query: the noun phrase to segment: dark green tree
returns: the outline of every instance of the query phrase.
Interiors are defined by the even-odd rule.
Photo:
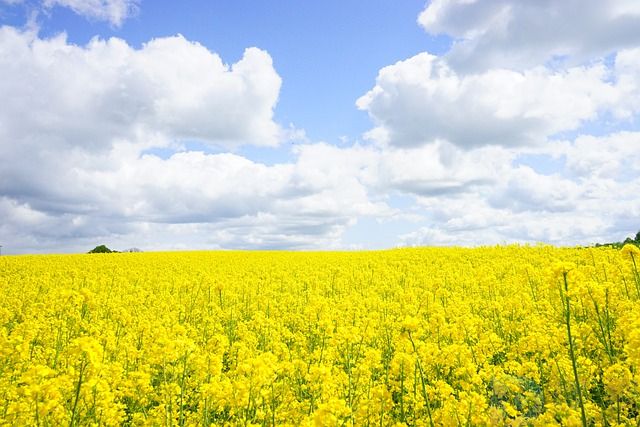
[[[111,253],[115,251],[110,250],[107,246],[103,245],[99,245],[87,253]]]

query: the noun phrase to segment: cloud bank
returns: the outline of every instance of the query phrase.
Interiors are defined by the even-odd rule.
[[[236,64],[226,66],[216,54],[179,36],[153,40],[136,50],[120,39],[93,40],[86,46],[71,46],[62,35],[52,39],[41,39],[35,34],[5,27],[0,30],[0,71],[5,78],[0,81],[0,91],[7,102],[0,104],[0,198],[4,219],[2,229],[4,239],[20,243],[24,249],[42,247],[49,251],[60,241],[86,242],[131,234],[148,235],[149,247],[160,247],[175,239],[171,246],[232,247],[310,247],[335,245],[335,238],[356,215],[385,210],[366,198],[367,190],[354,178],[335,176],[319,181],[312,173],[320,174],[321,164],[308,169],[307,149],[301,147],[297,164],[266,166],[227,151],[246,145],[276,147],[287,135],[272,119],[281,83],[268,52],[250,47]],[[181,230],[157,244],[151,236],[165,225]],[[223,153],[195,151],[181,148],[191,140]],[[154,149],[168,149],[168,157],[151,154]],[[190,238],[180,239],[185,227],[192,230]]]

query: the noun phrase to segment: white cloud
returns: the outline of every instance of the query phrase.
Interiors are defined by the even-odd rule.
[[[423,147],[407,149],[388,147],[379,152],[379,163],[376,169],[377,180],[374,185],[382,192],[394,191],[421,196],[444,196],[473,191],[479,187],[490,185],[499,180],[502,173],[510,167],[512,154],[506,150],[494,147],[486,147],[468,151],[462,150],[457,147],[445,142],[437,142]]]
[[[574,144],[561,146],[557,152],[565,154],[567,171],[574,176],[582,179],[603,180],[612,180],[616,182],[624,182],[640,176],[640,134],[636,132],[621,132],[605,137],[596,137],[587,135],[577,138]]]
[[[76,247],[103,239],[123,247],[136,246],[146,248],[210,248],[223,247],[246,248],[328,248],[340,246],[342,233],[358,216],[387,215],[391,212],[384,202],[372,202],[364,184],[348,170],[332,175],[322,163],[313,163],[310,157],[325,149],[323,144],[300,147],[297,162],[267,166],[230,153],[208,154],[197,152],[179,152],[166,159],[115,150],[103,156],[92,152],[93,162],[109,166],[99,170],[75,158],[50,158],[48,162],[58,161],[64,165],[56,179],[57,184],[49,187],[30,182],[34,191],[12,192],[11,187],[0,188],[0,194],[6,194],[1,206],[5,220],[1,234],[13,242],[27,242],[26,247],[48,251],[57,242],[63,241]]]
[[[545,242],[562,245],[595,243],[622,239],[638,231],[640,214],[640,168],[640,132],[621,132],[604,137],[584,136],[563,143],[550,142],[536,149],[537,152],[564,159],[564,165],[552,174],[537,172],[531,167],[518,164],[522,150],[508,150],[511,154],[504,153],[502,157],[505,162],[496,162],[493,174],[490,167],[485,166],[486,183],[458,191],[443,192],[436,194],[413,192],[417,203],[423,210],[425,226],[401,236],[400,243],[412,245],[433,245],[462,244],[466,245],[495,244],[506,242]],[[474,151],[466,153],[467,157],[477,155]],[[412,192],[409,188],[403,187],[403,191]]]
[[[116,27],[120,27],[126,19],[136,14],[139,9],[139,0],[43,0],[43,5],[47,8],[51,8],[55,6],[68,7],[77,14],[88,18],[107,22]]]
[[[621,117],[627,117],[637,108],[638,90],[637,72],[640,66],[634,55],[621,56],[624,68],[609,69],[603,63],[554,71],[540,66],[523,72],[496,68],[477,74],[459,75],[442,59],[427,53],[423,53],[380,70],[375,87],[357,101],[358,108],[367,111],[377,126],[367,136],[384,143],[406,147],[423,145],[436,140],[445,140],[462,147],[476,147],[486,145],[515,146],[542,142],[549,136],[559,132],[577,129],[583,122],[597,118],[599,113],[610,111]]]
[[[582,189],[578,183],[555,174],[551,175],[542,175],[537,173],[529,167],[521,166],[513,169],[498,183],[487,200],[492,207],[506,209],[512,212],[573,212],[580,197]]]
[[[614,114],[620,117],[626,118],[630,118],[640,110],[640,48],[621,50],[616,55],[614,66],[615,73],[614,76],[618,90],[618,96],[616,102],[612,108]]]
[[[430,34],[447,34],[456,40],[452,48],[446,55],[448,62],[457,70],[482,70],[495,67],[526,69],[556,59],[572,64],[588,61],[595,57],[601,57],[625,48],[636,46],[640,43],[640,4],[634,0],[565,0],[561,1],[547,0],[528,1],[508,0],[432,0],[418,18],[419,24]]]
[[[489,223],[477,220],[483,218],[474,214],[473,218],[476,227],[459,228],[452,224],[438,225],[430,227],[422,227],[417,230],[400,236],[401,244],[409,246],[439,246],[452,245],[471,246],[522,243],[534,244],[541,242],[565,246],[574,245],[583,245],[606,241],[611,237],[611,232],[606,221],[596,215],[576,216],[571,214],[561,215],[544,215],[525,213],[517,214],[506,212],[496,212],[490,211],[485,214],[498,219]]]
[[[275,146],[280,142],[280,129],[272,118],[281,83],[267,52],[254,48],[247,49],[241,60],[231,66],[224,64],[219,56],[197,43],[189,42],[181,36],[154,39],[136,51],[121,39],[93,40],[85,47],[68,44],[64,35],[51,39],[41,39],[31,32],[21,32],[10,27],[1,27],[0,32],[0,68],[3,78],[0,82],[0,92],[5,102],[0,107],[0,119],[4,124],[2,131],[10,138],[19,138],[22,145],[46,137],[48,145],[71,146],[86,150],[106,150],[116,139],[132,139],[141,134],[159,132],[171,140],[196,139],[229,148],[244,144]]]

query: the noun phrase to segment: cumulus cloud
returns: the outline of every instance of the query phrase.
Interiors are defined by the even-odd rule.
[[[437,140],[444,140],[465,148],[488,145],[517,146],[542,143],[550,136],[560,132],[578,129],[584,123],[607,113],[618,119],[630,118],[638,109],[640,57],[636,49],[619,53],[614,66],[610,68],[600,62],[587,66],[581,66],[560,70],[538,67],[523,71],[493,69],[474,74],[460,75],[449,66],[446,60],[427,53],[423,53],[380,70],[374,88],[357,100],[358,109],[367,111],[376,125],[366,136],[379,142],[402,147],[413,147],[427,144]]]
[[[102,157],[91,155],[110,167],[101,169],[88,167],[74,158],[58,160],[66,166],[56,180],[66,190],[36,186],[34,192],[19,191],[12,195],[8,187],[0,188],[0,194],[5,194],[0,205],[5,218],[2,233],[14,242],[27,242],[26,247],[48,248],[57,242],[64,241],[79,245],[102,239],[126,246],[145,246],[149,248],[215,248],[219,247],[248,248],[339,248],[343,231],[359,216],[384,216],[392,213],[385,203],[371,201],[367,189],[359,179],[348,171],[335,174],[328,173],[322,164],[309,163],[309,157],[323,148],[321,144],[299,147],[297,162],[267,166],[230,153],[210,154],[199,152],[179,152],[165,159],[150,154],[110,153]]]
[[[575,0],[557,1],[551,0],[529,1],[507,0],[432,0],[418,17],[419,24],[430,34],[447,34],[455,39],[453,46],[446,56],[449,63],[457,70],[471,71],[500,67],[515,69],[525,69],[548,62],[559,61],[572,64],[588,61],[595,57],[602,57],[622,49],[637,46],[640,42],[640,4],[634,0]]]
[[[513,168],[504,179],[498,184],[488,199],[489,204],[495,208],[507,209],[512,212],[573,212],[582,190],[579,184],[571,180],[563,178],[557,175],[545,175],[537,173],[529,167],[525,166]]]
[[[116,27],[120,27],[126,19],[136,14],[139,9],[139,0],[43,0],[44,7],[49,8],[56,6],[66,7],[72,10],[77,14],[88,18],[107,22]],[[16,0],[9,0],[14,2]]]
[[[573,144],[560,146],[555,149],[556,155],[561,154],[566,157],[566,170],[569,175],[581,179],[587,179],[610,180],[624,182],[631,180],[636,177],[640,176],[640,134],[636,132],[620,132],[604,137],[597,137],[589,135],[584,135],[577,138]]]
[[[171,139],[196,139],[229,148],[244,144],[272,146],[279,144],[280,129],[272,118],[281,83],[267,52],[254,48],[247,49],[240,61],[230,66],[223,63],[220,57],[199,44],[188,41],[181,36],[154,39],[139,49],[132,48],[125,41],[115,38],[107,40],[94,39],[86,46],[76,46],[68,43],[64,34],[51,39],[41,39],[33,32],[22,32],[10,27],[1,27],[0,32],[0,67],[3,77],[0,88],[4,101],[0,109],[0,119],[5,125],[1,131],[24,141],[46,137],[49,147],[53,144],[96,150],[106,148],[117,139],[130,139],[141,133],[159,132]]]
[[[339,246],[342,231],[360,215],[386,215],[390,210],[383,202],[370,202],[367,190],[359,180],[347,173],[314,181],[312,177],[326,175],[322,165],[308,165],[306,149],[302,148],[297,162],[267,166],[230,153],[210,154],[199,152],[179,152],[166,159],[151,155],[134,155],[112,154],[101,159],[110,167],[101,170],[86,166],[74,159],[57,159],[66,166],[53,187],[34,186],[34,192],[19,191],[11,193],[12,183],[0,190],[3,194],[4,236],[13,236],[12,243],[28,241],[27,247],[45,248],[59,241],[88,242],[102,238],[132,246],[160,247],[167,244],[171,247],[205,247],[326,248]],[[155,234],[164,238],[154,241]]]
[[[581,245],[605,241],[610,237],[612,231],[606,221],[595,215],[589,215],[577,217],[573,215],[544,215],[525,213],[515,214],[507,212],[496,212],[490,211],[486,213],[492,216],[499,215],[497,220],[488,222],[477,222],[478,217],[474,217],[474,223],[478,224],[476,228],[470,227],[463,229],[451,224],[422,227],[414,231],[400,236],[401,245],[410,246],[446,246],[450,245],[469,246],[526,243],[532,244],[543,242],[564,246],[573,245]]]
[[[422,147],[405,149],[392,147],[385,147],[380,150],[375,184],[370,184],[382,192],[389,191],[428,197],[448,196],[473,191],[485,186],[494,184],[511,162],[511,153],[505,150],[488,147],[466,151],[446,142],[438,142]]]
[[[563,167],[552,173],[537,171],[534,167],[521,164],[522,150],[504,149],[503,161],[495,164],[500,168],[490,173],[491,168],[485,167],[485,184],[467,188],[462,191],[428,194],[413,192],[417,204],[422,207],[425,226],[400,236],[400,242],[407,245],[496,244],[507,242],[545,242],[563,245],[572,244],[585,244],[620,239],[637,231],[640,205],[637,195],[640,190],[640,132],[619,132],[608,136],[598,137],[587,135],[577,137],[574,141],[551,142],[536,148],[536,152],[563,159]],[[401,191],[411,191],[405,187]],[[473,155],[471,150],[466,156]]]

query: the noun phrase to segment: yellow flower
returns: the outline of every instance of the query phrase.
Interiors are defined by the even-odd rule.
[[[617,363],[605,369],[603,376],[606,391],[608,392],[613,399],[618,399],[630,388],[632,375],[628,367]]]
[[[620,251],[622,254],[627,255],[634,254],[632,255],[636,256],[640,255],[640,248],[634,244],[633,244],[628,243],[624,245]]]
[[[414,332],[418,329],[420,322],[416,317],[410,316],[406,316],[402,323],[402,330],[408,332]]]
[[[557,276],[561,276],[568,273],[576,268],[575,264],[568,262],[564,261],[560,261],[553,264],[553,270],[555,275]]]

